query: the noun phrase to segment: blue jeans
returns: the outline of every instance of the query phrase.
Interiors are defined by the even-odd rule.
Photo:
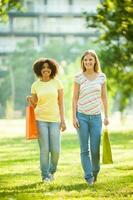
[[[77,130],[79,136],[80,146],[80,151],[81,161],[84,172],[84,178],[86,179],[90,179],[94,176],[98,176],[97,175],[100,169],[100,143],[101,135],[102,123],[101,114],[95,115],[88,115],[80,113],[77,113],[77,118],[79,122],[80,127]]]
[[[42,179],[49,177],[50,172],[52,174],[53,174],[57,171],[56,170],[59,158],[60,150],[60,126],[58,122],[51,122],[37,121],[37,124],[39,132],[39,136],[38,140],[40,149],[40,167],[41,171]]]

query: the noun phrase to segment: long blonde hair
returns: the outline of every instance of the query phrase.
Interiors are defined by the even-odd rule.
[[[85,51],[81,58],[81,67],[84,73],[86,70],[87,69],[85,69],[83,61],[85,56],[89,54],[93,57],[95,58],[95,62],[96,62],[94,66],[94,71],[97,72],[101,72],[101,69],[99,60],[97,55],[95,51],[93,50],[89,50]]]

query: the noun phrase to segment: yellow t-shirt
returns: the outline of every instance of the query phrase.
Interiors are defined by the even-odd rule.
[[[32,85],[31,88],[31,93],[37,95],[38,100],[35,110],[36,121],[37,120],[49,122],[59,122],[60,120],[59,114],[58,97],[58,90],[63,89],[63,85],[62,84],[58,79],[54,78],[47,82],[44,82],[40,80],[35,81]]]

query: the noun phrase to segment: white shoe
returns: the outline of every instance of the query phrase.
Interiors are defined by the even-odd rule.
[[[87,182],[89,186],[93,186],[94,184],[94,178],[93,177],[89,179],[86,179],[86,183]]]
[[[54,180],[54,175],[53,174],[49,174],[49,178],[51,182],[52,181]]]
[[[44,178],[42,181],[46,183],[50,182],[50,178]]]

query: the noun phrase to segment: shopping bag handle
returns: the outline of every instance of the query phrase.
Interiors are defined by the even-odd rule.
[[[28,105],[29,106],[30,106],[34,107],[30,100],[28,99],[29,97],[28,95],[26,98]]]
[[[108,125],[104,125],[104,130],[107,131],[108,131]]]

